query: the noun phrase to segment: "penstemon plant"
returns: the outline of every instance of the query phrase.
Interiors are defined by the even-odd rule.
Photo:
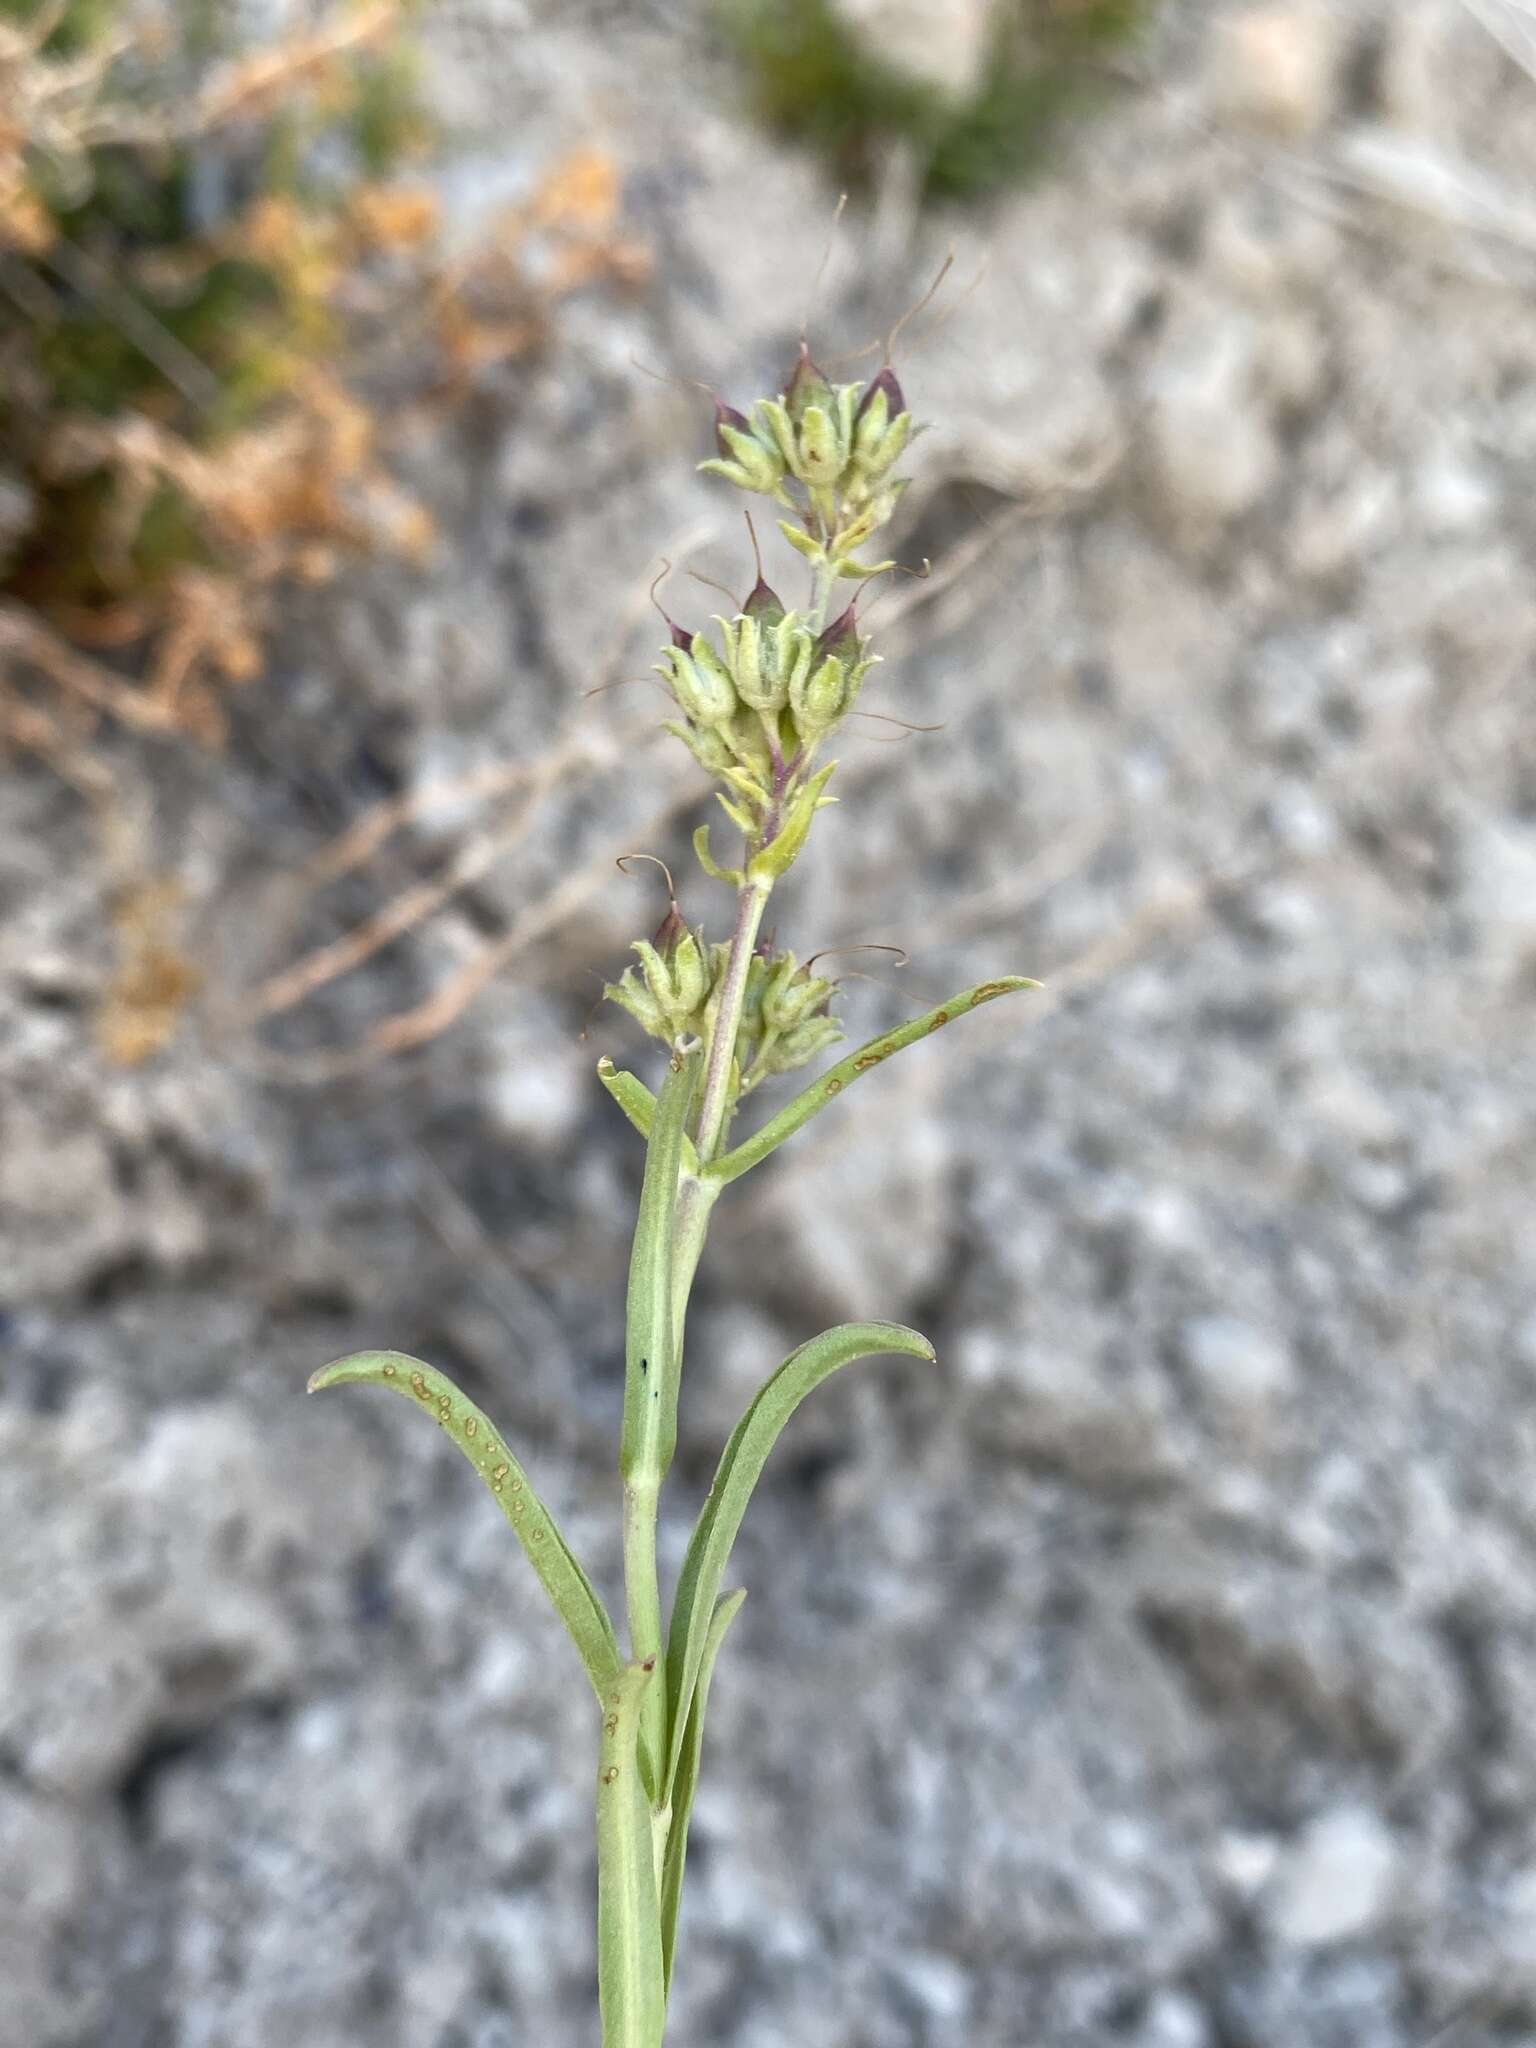
[[[628,1644],[626,1653],[600,1597],[500,1432],[440,1371],[403,1353],[364,1351],[320,1369],[309,1390],[358,1381],[393,1387],[439,1420],[496,1500],[573,1641],[596,1697],[600,1730],[596,1796],[599,1990],[604,2048],[661,2048],[674,1963],[690,1814],[699,1771],[709,1687],[717,1655],[746,1594],[721,1590],[734,1538],[773,1443],[806,1394],[843,1365],[876,1354],[934,1360],[928,1340],[897,1323],[847,1323],[802,1343],[763,1384],[727,1444],[687,1549],[664,1631],[657,1566],[657,1509],[674,1452],[687,1304],[716,1200],[859,1077],[980,1004],[1034,984],[1014,975],[981,983],[839,1060],[747,1136],[733,1137],[739,1108],[765,1081],[805,1066],[844,1036],[829,1013],[836,986],[760,935],[770,893],[802,850],[836,764],[820,753],[853,708],[874,658],[851,603],[828,623],[833,589],[892,568],[859,555],[892,514],[906,480],[895,475],[913,420],[889,365],[865,385],[829,383],[804,346],[781,396],[756,401],[749,415],[717,406],[717,455],[701,467],[783,508],[780,531],[810,566],[805,607],[788,611],[761,575],[735,618],[716,620],[718,640],[674,626],[659,666],[680,714],[668,727],[721,785],[717,797],[743,844],[738,866],[717,865],[705,825],[693,841],[704,874],[736,892],[731,938],[711,944],[672,907],[656,935],[633,946],[638,959],[604,992],[667,1050],[660,1092],[602,1059],[598,1077],[647,1145],[628,1284],[625,1388],[619,1459]]]

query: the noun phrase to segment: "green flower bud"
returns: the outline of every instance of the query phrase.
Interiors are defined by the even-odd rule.
[[[695,670],[717,696],[723,705],[728,699],[731,711],[721,710],[714,722],[722,722],[735,708],[734,682],[729,667],[706,638],[701,634],[695,636],[690,650]]]
[[[648,1034],[669,1041],[671,1035],[665,1014],[632,967],[626,967],[617,984],[611,983],[604,986],[604,998],[622,1008],[635,1019]]]
[[[811,487],[827,487],[835,484],[845,465],[845,449],[840,443],[832,418],[824,407],[813,404],[807,407],[799,424],[796,473]]]
[[[836,395],[832,386],[812,360],[806,342],[802,340],[794,369],[783,391],[784,407],[792,424],[800,426],[809,408],[817,407],[829,414],[836,405]]]
[[[654,1034],[676,1039],[697,1030],[709,983],[701,935],[688,930],[676,916],[669,916],[657,938],[665,937],[665,952],[651,941],[637,940],[631,948],[639,958],[644,987],[643,997],[633,985],[634,968],[627,969],[620,983],[621,993],[628,984],[634,999],[623,1003],[642,1022],[641,1011],[661,1019],[664,1030]],[[655,1032],[653,1022],[645,1027]]]
[[[860,398],[856,417],[861,430],[866,419],[873,413],[878,412],[881,432],[889,420],[906,413],[907,407],[903,391],[891,366],[887,363],[871,380]]]
[[[741,793],[763,794],[772,771],[772,757],[761,719],[754,713],[744,707],[726,727],[721,728],[722,736],[730,750],[735,766],[726,772],[734,785],[740,789],[743,780],[747,786]]]
[[[827,627],[815,644],[806,668],[792,682],[789,705],[799,737],[808,745],[814,745],[851,710],[860,685],[872,662],[861,657],[864,643],[857,631],[856,600]]]
[[[796,427],[782,401],[765,399],[756,401],[753,408],[753,430],[758,438],[776,449],[785,467],[792,467],[797,455]]]
[[[910,438],[914,423],[895,375],[887,366],[873,379],[861,398],[854,420],[848,488],[855,503],[868,499],[898,460]],[[894,501],[874,523],[883,523],[894,507]]]
[[[733,763],[733,755],[717,729],[695,726],[674,721],[666,721],[663,729],[680,740],[687,747],[701,767],[711,776],[721,776]]]
[[[884,477],[905,450],[912,430],[912,417],[910,413],[903,413],[889,423],[872,452],[858,458],[860,470],[869,481],[875,482]]]
[[[828,979],[810,974],[798,966],[792,954],[786,953],[779,956],[764,988],[762,1003],[763,1022],[767,1030],[781,1034],[791,1032],[810,1019],[824,1013],[834,991],[834,984]]]
[[[732,627],[727,627],[735,684],[742,701],[759,712],[772,713],[778,711],[787,699],[787,691],[777,671],[776,642],[770,634],[766,643],[758,619],[743,615]]]
[[[764,1061],[766,1071],[777,1074],[789,1072],[808,1063],[829,1047],[842,1041],[845,1035],[835,1019],[816,1015],[783,1036],[769,1050]]]
[[[802,685],[812,658],[813,644],[810,634],[800,625],[795,614],[791,613],[781,622],[776,635],[776,656],[780,673],[784,678],[787,697],[792,698],[794,690]]]
[[[605,996],[626,1010],[650,1034],[669,1042],[698,1031],[711,977],[702,935],[685,926],[674,904],[652,940],[637,940],[632,947],[641,965],[625,969],[618,983],[605,986]]]
[[[853,450],[856,459],[867,459],[875,452],[889,425],[890,415],[886,392],[872,385],[856,415]]]
[[[717,440],[723,457],[735,460],[751,479],[751,489],[766,494],[774,493],[782,480],[784,465],[776,443],[766,443],[755,434],[745,416],[729,408],[717,407]]]
[[[719,475],[740,488],[767,495],[779,493],[785,469],[784,457],[775,438],[757,434],[747,416],[717,401],[715,427],[718,455],[699,465],[701,470]]]
[[[679,643],[664,651],[663,660],[653,666],[669,682],[678,705],[692,723],[705,727],[718,727],[729,721],[737,709],[737,698],[730,674],[701,635],[694,635],[687,641],[687,652]],[[680,629],[674,628],[674,643],[679,639]]]
[[[669,962],[679,1011],[686,1017],[691,1017],[702,1007],[708,992],[708,980],[701,935],[684,927],[677,940]]]
[[[843,662],[829,655],[812,672],[804,671],[790,692],[790,705],[797,732],[803,742],[812,746],[825,735],[843,714],[847,692],[847,674]]]

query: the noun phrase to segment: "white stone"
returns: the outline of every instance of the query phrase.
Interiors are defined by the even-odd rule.
[[[1258,504],[1276,480],[1280,466],[1279,450],[1259,395],[1255,327],[1246,313],[1217,304],[1189,308],[1151,365],[1146,388],[1142,428],[1147,483],[1165,509],[1176,535],[1203,534],[1240,518]]]
[[[1536,953],[1536,831],[1489,822],[1478,830],[1468,846],[1464,900],[1484,931],[1488,957],[1496,972],[1520,974]]]
[[[1305,1949],[1347,1940],[1378,1927],[1389,1913],[1398,1873],[1398,1849],[1391,1831],[1372,1809],[1346,1806],[1315,1818],[1284,1851],[1261,1906],[1263,1919],[1272,1938],[1283,1947]]]
[[[484,1107],[499,1135],[535,1153],[552,1153],[567,1145],[586,1111],[590,1097],[589,1077],[561,1044],[542,1044],[534,1050],[526,1038],[515,1038],[498,1049],[498,1059],[485,1078]]]
[[[935,2020],[953,2025],[965,2021],[972,2003],[972,1986],[969,1973],[953,1959],[936,1953],[924,1951],[905,1957],[896,1973],[901,1984],[926,2014]]]
[[[1171,1990],[1161,1990],[1149,2002],[1144,2024],[1138,2039],[1141,2048],[1207,2048],[1211,2037],[1205,2016],[1195,2001],[1186,1994]]]
[[[1293,1363],[1288,1349],[1271,1333],[1237,1317],[1218,1313],[1191,1318],[1180,1330],[1180,1355],[1204,1395],[1218,1403],[1248,1410],[1270,1405],[1290,1387],[1293,1377]]]
[[[1292,139],[1320,130],[1336,111],[1341,55],[1337,19],[1319,0],[1290,0],[1290,4],[1264,4],[1245,7],[1217,25],[1213,52],[1212,100],[1218,112],[1233,121]]]
[[[974,94],[983,81],[994,29],[994,0],[834,0],[834,10],[881,64],[907,74],[952,98],[963,99]]]

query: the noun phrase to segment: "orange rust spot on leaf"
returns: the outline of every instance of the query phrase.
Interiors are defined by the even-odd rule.
[[[975,1002],[979,1004],[1010,992],[1012,984],[1005,981],[992,981],[980,985],[975,992]]]

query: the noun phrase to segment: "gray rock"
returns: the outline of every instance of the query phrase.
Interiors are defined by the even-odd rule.
[[[731,1569],[751,1594],[716,1681],[672,2023],[679,2039],[821,2048],[1209,2048],[1417,2048],[1438,2023],[1525,2039],[1533,2004],[1528,1819],[1536,1800],[1536,1437],[1530,1367],[1532,546],[1531,81],[1460,0],[1369,7],[1161,10],[1143,64],[1037,181],[976,214],[914,224],[897,183],[846,222],[812,318],[829,359],[886,331],[956,241],[956,296],[904,330],[897,366],[920,419],[900,551],[937,569],[878,601],[870,707],[937,730],[850,725],[831,809],[773,906],[784,942],[906,941],[912,991],[844,989],[854,1037],[1009,965],[1043,977],[1040,995],[986,1008],[867,1080],[722,1204],[697,1299],[663,1569],[672,1573],[726,1429],[785,1349],[834,1316],[906,1313],[934,1335],[941,1366],[855,1369],[809,1403],[763,1478]],[[286,603],[270,679],[246,691],[219,756],[100,737],[149,868],[183,880],[210,997],[157,1059],[127,1074],[102,1062],[93,1016],[117,960],[97,813],[35,762],[0,774],[0,1415],[0,2048],[491,2047],[592,2038],[591,1724],[576,1663],[493,1505],[443,1436],[382,1392],[301,1400],[307,1370],[356,1344],[396,1342],[454,1370],[515,1438],[607,1598],[619,1589],[614,1438],[637,1141],[599,1090],[569,1032],[655,910],[612,860],[641,845],[674,863],[689,917],[722,914],[686,860],[702,780],[650,731],[643,691],[581,692],[652,658],[645,583],[670,555],[669,610],[701,616],[686,567],[742,585],[738,507],[691,470],[709,435],[699,376],[743,402],[791,356],[833,209],[817,162],[750,127],[700,10],[503,0],[442,17],[430,57],[462,158],[444,181],[455,233],[469,238],[599,120],[652,279],[633,293],[591,284],[549,315],[542,355],[489,377],[462,429],[423,408],[400,449],[444,536],[429,574],[375,563]],[[251,1038],[260,975],[436,876],[482,830],[494,855],[446,913]],[[405,1059],[322,1066],[511,933],[523,935],[465,1017]],[[338,888],[291,882],[382,795],[440,791]],[[536,811],[442,797],[444,778],[559,759]],[[1220,70],[1267,33],[1285,61]]]
[[[1180,1355],[1205,1400],[1218,1408],[1225,1407],[1247,1414],[1262,1413],[1288,1392],[1294,1380],[1293,1361],[1275,1336],[1236,1317],[1216,1314],[1194,1318],[1184,1325],[1179,1336]]]
[[[1186,307],[1159,348],[1147,375],[1141,426],[1148,503],[1176,540],[1199,545],[1251,512],[1267,495],[1280,474],[1280,452],[1267,414],[1262,386],[1257,324],[1241,311],[1214,302]]]
[[[1284,1947],[1306,1949],[1355,1938],[1375,1930],[1390,1914],[1399,1865],[1399,1849],[1390,1829],[1369,1809],[1342,1808],[1318,1817],[1284,1850],[1261,1904],[1262,1920],[1272,1939]]]

